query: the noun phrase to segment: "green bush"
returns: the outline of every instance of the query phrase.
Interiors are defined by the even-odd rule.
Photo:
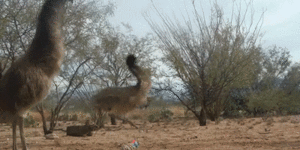
[[[172,116],[175,114],[173,112],[166,108],[164,108],[158,112],[156,112],[158,111],[154,112],[148,116],[148,121],[151,122],[157,122],[161,120],[169,121],[172,120]]]
[[[148,117],[148,121],[151,122],[158,122],[160,119],[160,114],[156,112],[154,113],[149,115]]]
[[[175,114],[173,112],[166,108],[164,108],[160,111],[161,119],[169,121],[170,120],[172,120],[172,116]]]
[[[247,103],[247,105],[251,111],[255,112],[256,110],[256,113],[258,109],[260,109],[259,111],[264,113],[269,112],[278,111],[282,112],[286,112],[287,115],[299,114],[300,113],[299,109],[300,105],[300,96],[297,92],[290,94],[285,93],[283,90],[273,89],[271,90],[265,90],[259,93],[255,93],[250,95],[249,99],[249,103]]]
[[[24,127],[35,127],[37,123],[33,118],[31,115],[29,115],[25,118],[24,119]]]

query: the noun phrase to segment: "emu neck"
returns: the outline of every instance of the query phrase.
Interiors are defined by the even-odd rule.
[[[38,21],[36,33],[32,43],[27,52],[24,59],[28,59],[32,63],[40,67],[50,76],[58,72],[59,71],[59,67],[61,63],[63,55],[63,44],[61,36],[61,24],[60,22],[62,15],[63,8],[66,0],[50,0],[45,3],[39,16]]]

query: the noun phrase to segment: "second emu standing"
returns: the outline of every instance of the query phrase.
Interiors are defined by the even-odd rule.
[[[149,69],[145,69],[140,67],[136,65],[136,57],[133,55],[129,55],[127,58],[126,62],[129,69],[132,73],[137,79],[138,81],[136,85],[134,86],[124,87],[120,87],[106,88],[102,90],[93,97],[93,103],[96,110],[101,111],[109,112],[110,113],[117,118],[121,118],[118,116],[121,115],[133,110],[134,109],[139,105],[146,103],[147,99],[147,95],[149,92],[151,88],[151,72]],[[129,123],[134,126],[130,121]]]

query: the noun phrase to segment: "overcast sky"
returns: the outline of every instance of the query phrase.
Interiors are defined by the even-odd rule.
[[[280,47],[284,47],[289,50],[292,57],[293,62],[300,62],[300,9],[298,8],[300,5],[300,0],[253,0],[253,6],[255,10],[255,19],[259,19],[259,17],[264,10],[266,10],[264,17],[264,23],[263,21],[262,31],[265,32],[262,43],[263,47],[271,46],[275,44]],[[148,24],[141,14],[144,12],[150,13],[152,18],[160,20],[155,14],[152,5],[151,0],[115,0],[116,8],[114,17],[109,20],[115,25],[120,25],[122,22],[127,23],[133,27],[133,34],[141,36],[148,32],[152,32]],[[179,17],[187,12],[192,12],[192,5],[191,0],[153,0],[156,7],[162,12],[170,16],[174,14]],[[199,11],[201,8],[201,4],[205,14],[210,14],[210,4],[209,0],[195,0],[195,4]],[[225,0],[223,1],[219,1],[219,5],[224,8],[224,13],[231,10],[232,0]]]

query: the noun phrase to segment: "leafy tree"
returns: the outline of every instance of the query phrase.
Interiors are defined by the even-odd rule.
[[[34,35],[35,28],[36,24],[37,12],[41,5],[41,1],[33,0],[24,1],[12,0],[11,1],[7,0],[3,0],[1,3],[0,9],[1,14],[0,16],[1,26],[0,31],[1,35],[0,52],[2,61],[5,61],[4,66],[7,67],[16,60],[18,56],[22,55],[28,47]]]
[[[283,77],[284,79],[291,63],[289,51],[287,49],[275,46],[268,49],[267,53],[264,53],[263,58],[261,65],[261,69],[259,75],[256,80],[256,82],[252,88],[252,92],[250,93],[248,106],[251,111],[256,115],[258,113],[264,113],[269,111],[281,109],[281,104],[283,104],[283,100],[286,100],[286,94],[281,90],[280,86],[284,86],[282,84]],[[287,76],[285,81],[287,81]]]
[[[300,80],[300,64],[296,64],[292,66],[291,67],[288,72],[286,76],[284,78],[282,82],[280,87],[288,94],[291,95],[291,94],[299,92]]]
[[[242,12],[241,6],[237,6],[238,12],[234,11],[237,3],[233,3],[232,14],[232,18],[228,19],[224,17],[222,8],[216,3],[213,4],[209,21],[206,22],[205,16],[199,13],[194,4],[193,19],[190,15],[183,21],[175,20],[175,21],[164,15],[156,9],[159,16],[163,24],[153,22],[149,16],[144,15],[152,29],[158,37],[160,44],[160,48],[164,55],[169,67],[175,70],[174,77],[180,80],[183,86],[181,87],[188,87],[188,91],[177,92],[177,97],[188,109],[193,110],[181,98],[185,96],[187,100],[195,100],[200,103],[202,109],[200,115],[196,111],[192,111],[199,120],[200,125],[206,125],[205,117],[207,113],[211,119],[217,119],[224,105],[223,101],[228,95],[228,91],[233,88],[245,87],[251,85],[255,78],[260,58],[261,50],[259,43],[261,36],[260,28],[262,23],[262,15],[256,25],[251,24],[249,25],[245,22],[245,18],[249,15],[248,9],[250,8],[252,2],[248,2],[246,11]],[[165,89],[171,90],[174,95],[176,90],[166,86]],[[252,11],[250,14],[253,18],[254,13]]]
[[[283,78],[286,74],[287,71],[291,64],[291,56],[286,48],[278,47],[276,45],[268,49],[268,52],[264,54],[262,65],[261,76],[261,80],[262,90],[265,88],[269,89],[270,88],[279,88],[280,84],[280,80],[279,82],[278,79]]]

